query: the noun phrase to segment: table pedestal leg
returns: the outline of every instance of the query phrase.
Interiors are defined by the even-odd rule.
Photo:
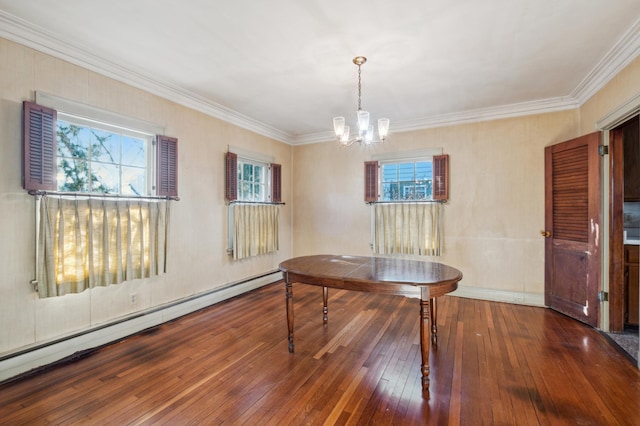
[[[293,326],[294,322],[293,305],[293,300],[292,283],[285,279],[286,301],[287,327],[288,327],[288,349],[290,353],[294,353],[294,341]]]
[[[437,309],[436,298],[431,298],[430,301],[431,323],[431,339],[434,344],[437,343]]]
[[[323,287],[323,324],[327,325],[328,319],[328,289],[327,287]]]
[[[420,325],[420,339],[422,363],[421,365],[422,381],[422,386],[423,392],[429,392],[429,376],[430,372],[429,361],[430,343],[427,335],[430,333],[429,325],[430,313],[430,298],[425,299],[427,300],[421,299],[420,304],[420,314],[421,318]]]

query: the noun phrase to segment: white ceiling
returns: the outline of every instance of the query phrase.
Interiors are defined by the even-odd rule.
[[[362,69],[362,105],[374,119],[384,116],[391,118],[391,133],[448,124],[578,107],[640,53],[640,0],[266,0],[0,0],[0,36],[26,45],[96,71],[267,136],[292,144],[330,140],[333,116],[344,115],[351,120],[357,105],[357,68],[350,60],[360,54],[369,59]]]

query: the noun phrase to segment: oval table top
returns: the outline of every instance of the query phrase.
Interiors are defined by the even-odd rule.
[[[360,256],[328,255],[324,254],[298,257],[284,261],[279,266],[279,270],[283,272],[287,281],[351,290],[403,295],[420,297],[421,288],[428,288],[430,292],[430,297],[436,297],[455,290],[458,282],[462,279],[462,273],[457,269],[441,263],[409,259],[371,256]]]

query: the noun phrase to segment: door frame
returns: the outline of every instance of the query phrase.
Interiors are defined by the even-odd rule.
[[[619,297],[622,293],[621,288],[613,288],[612,282],[620,286],[620,276],[614,276],[619,269],[621,265],[614,265],[614,261],[621,253],[613,253],[620,250],[615,245],[620,242],[611,240],[612,236],[620,240],[623,231],[615,232],[614,226],[621,226],[624,218],[615,216],[621,214],[621,207],[614,204],[614,195],[612,191],[614,175],[612,171],[613,161],[619,162],[622,158],[619,154],[620,147],[612,146],[611,131],[616,127],[640,112],[640,92],[623,104],[613,110],[596,122],[596,130],[602,132],[601,142],[605,147],[610,148],[609,158],[605,157],[602,166],[602,194],[601,257],[602,261],[601,268],[601,289],[614,297]],[[620,313],[610,309],[610,301],[600,300],[600,329],[606,332],[610,331],[611,322],[616,323],[621,319],[614,316]]]

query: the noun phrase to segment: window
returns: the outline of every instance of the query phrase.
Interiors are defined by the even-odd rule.
[[[133,197],[153,195],[155,186],[155,195],[177,197],[177,139],[164,136],[154,136],[148,133],[82,118],[29,102],[24,102],[24,162],[24,187],[28,190],[34,190],[128,195]],[[157,155],[155,165],[152,147],[155,139]],[[153,178],[154,165],[158,174]]]
[[[226,153],[226,199],[231,202],[239,201],[250,202],[278,203],[281,202],[281,165],[253,159],[241,156],[233,152]]]
[[[365,162],[364,194],[365,202],[371,203],[371,246],[375,254],[398,255],[435,256],[441,255],[442,245],[442,223],[441,219],[443,207],[441,201],[448,200],[448,155],[434,155],[434,152],[422,151],[419,156],[414,153],[398,153],[396,158],[382,158],[378,161]]]
[[[383,162],[380,164],[381,172],[381,182],[380,201],[430,200],[432,196],[432,179],[433,173],[431,159],[420,159],[414,161],[392,162]]]
[[[229,245],[228,252],[235,260],[276,252],[279,248],[279,212],[281,201],[281,165],[273,163],[270,159],[255,153],[245,152],[239,149],[235,149],[226,153],[225,195],[229,205]]]
[[[266,177],[268,168],[268,164],[254,161],[242,158],[238,158],[237,176],[238,182],[238,200],[243,201],[252,201],[263,202],[267,201],[267,181]]]
[[[371,161],[365,163],[365,202],[392,201],[445,201],[448,197],[448,155],[437,155],[435,156],[398,160]]]
[[[36,289],[41,297],[51,297],[80,292],[93,287],[120,283],[131,279],[151,277],[165,272],[170,201],[148,196],[155,194],[161,197],[177,198],[177,139],[164,136],[155,136],[147,131],[130,130],[135,120],[125,118],[124,125],[105,123],[104,115],[121,119],[113,114],[98,111],[98,118],[86,118],[30,102],[24,102],[24,188],[37,194],[39,209],[37,229]],[[73,110],[78,105],[63,100],[61,104]],[[93,108],[79,106],[86,111],[97,112]],[[126,200],[105,195],[124,195]]]
[[[148,176],[152,156],[150,155],[153,139],[150,135],[104,125],[97,126],[88,124],[82,124],[82,120],[71,117],[57,120],[57,190],[65,192],[79,192],[115,194],[142,196],[152,194]]]

